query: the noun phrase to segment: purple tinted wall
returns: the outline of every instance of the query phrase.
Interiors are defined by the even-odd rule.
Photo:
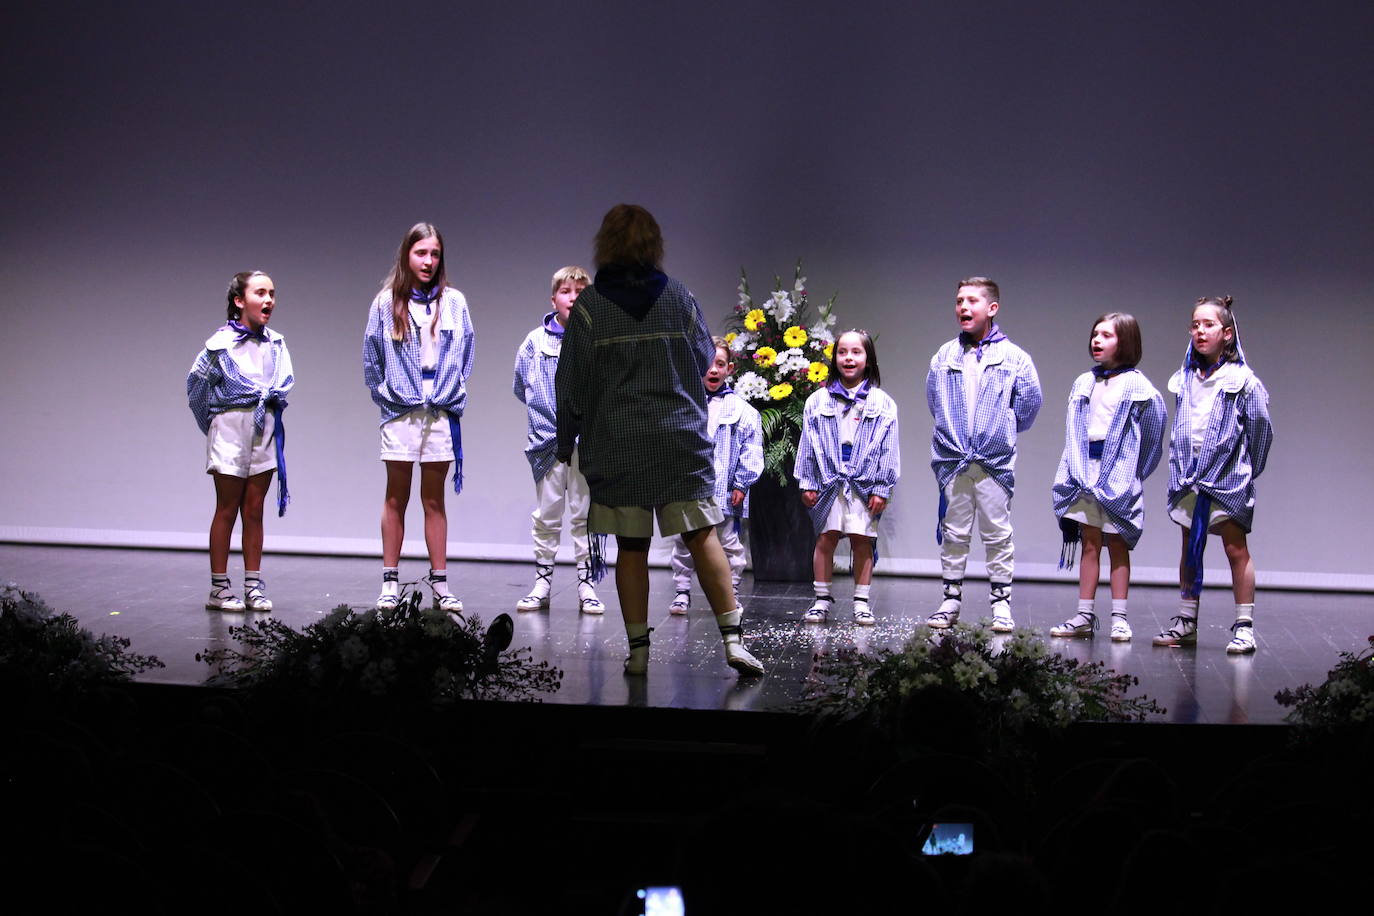
[[[1260,569],[1363,574],[1368,469],[1371,314],[1371,8],[1366,4],[1245,4],[1229,9],[1162,4],[969,4],[926,11],[901,5],[836,4],[821,12],[768,3],[569,4],[536,2],[406,8],[350,2],[290,6],[143,4],[128,12],[77,2],[12,13],[6,32],[3,246],[2,408],[8,430],[0,526],[203,533],[212,503],[200,438],[183,403],[184,372],[222,314],[223,286],[234,271],[254,266],[272,273],[281,297],[272,325],[288,337],[300,379],[290,412],[293,509],[268,535],[374,538],[383,479],[376,457],[376,413],[360,383],[359,352],[364,315],[406,226],[428,218],[446,232],[451,281],[469,296],[479,339],[466,429],[469,491],[450,503],[452,542],[524,548],[531,485],[521,453],[525,420],[509,389],[513,350],[547,308],[547,278],[559,265],[589,261],[590,238],[604,209],[624,199],[649,206],[666,230],[669,271],[687,281],[711,316],[726,316],[742,264],[759,284],[804,256],[813,295],[839,291],[841,322],[877,330],[885,381],[902,409],[905,473],[886,528],[886,557],[932,559],[935,492],[927,463],[930,423],[921,392],[930,354],[956,331],[950,310],[957,278],[985,272],[1003,284],[1003,328],[1037,358],[1047,399],[1039,424],[1022,440],[1016,504],[1019,560],[1051,564],[1059,552],[1047,492],[1060,452],[1067,387],[1084,368],[1090,320],[1107,309],[1135,312],[1145,329],[1144,370],[1161,390],[1183,353],[1190,302],[1203,293],[1234,294],[1250,361],[1271,390],[1278,441],[1262,484],[1253,545]],[[1149,518],[1137,565],[1175,564],[1178,539],[1162,515],[1163,473],[1147,484]]]

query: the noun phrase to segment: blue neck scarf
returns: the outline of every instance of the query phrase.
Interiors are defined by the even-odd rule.
[[[557,319],[557,312],[551,311],[545,315],[543,326],[546,332],[560,338],[564,335],[566,328]]]
[[[242,341],[246,339],[254,339],[263,342],[268,342],[268,338],[265,327],[257,331],[254,331],[237,319],[232,319],[228,321],[227,326],[237,333],[236,342]]]
[[[1127,366],[1119,366],[1109,369],[1097,363],[1091,370],[1096,379],[1104,381],[1111,378],[1125,373],[1130,371],[1135,367]]]
[[[1001,331],[997,324],[992,322],[986,335],[981,341],[975,341],[971,335],[961,331],[959,337],[961,344],[966,347],[974,347],[977,361],[981,362],[984,347],[993,343],[1006,340],[1006,336]]]
[[[1206,365],[1202,363],[1197,354],[1190,344],[1189,352],[1187,360],[1187,366],[1190,371],[1195,371],[1200,373],[1202,379],[1207,379],[1212,375],[1223,365],[1228,361],[1222,355],[1210,365]]]
[[[825,385],[827,391],[834,396],[853,403],[862,400],[866,400],[870,392],[870,380],[864,379],[854,390],[847,389],[839,379],[833,379]]]
[[[733,394],[734,390],[727,382],[723,382],[714,392],[707,390],[708,400],[716,398],[721,398],[729,394]]]
[[[432,314],[432,303],[439,299],[444,289],[437,284],[429,290],[412,289],[410,295],[410,301],[417,303],[423,303],[425,307],[426,316]]]

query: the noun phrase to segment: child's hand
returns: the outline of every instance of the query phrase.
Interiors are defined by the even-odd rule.
[[[808,508],[814,508],[818,501],[818,491],[810,490],[802,491],[801,497],[804,505]]]
[[[745,494],[742,490],[734,489],[731,494],[731,507],[739,507],[743,502],[745,498]]]
[[[870,496],[868,503],[868,508],[870,513],[875,516],[880,515],[884,510],[887,504],[887,500],[875,494]]]

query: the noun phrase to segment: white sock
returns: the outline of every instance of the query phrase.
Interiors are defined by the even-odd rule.
[[[830,598],[830,582],[813,581],[813,586],[815,597],[820,598]]]
[[[1067,622],[1070,626],[1079,627],[1090,624],[1095,616],[1095,599],[1089,598],[1087,599],[1079,598],[1077,604],[1076,615]]]
[[[447,580],[446,570],[437,570],[431,569],[429,575],[428,580],[435,594],[439,596],[451,596]]]
[[[579,581],[578,584],[578,591],[579,599],[593,599],[597,598],[594,586],[591,580],[590,568],[589,565],[579,565],[578,570]]]
[[[1198,616],[1200,603],[1200,599],[1194,598],[1181,598],[1179,606],[1179,615],[1196,620]]]
[[[854,600],[857,602],[861,601],[867,603],[869,600],[871,584],[864,584],[862,585],[856,585],[854,591]]]
[[[1124,598],[1120,599],[1112,598],[1112,616],[1127,617],[1127,599]]]
[[[741,634],[737,631],[726,633],[727,628],[736,628],[740,626],[743,612],[737,608],[725,613],[716,615],[716,620],[719,628],[722,632],[723,641],[728,644],[742,642]]]
[[[399,567],[383,567],[383,572],[382,595],[399,596]]]
[[[1243,618],[1248,619],[1253,622],[1254,616],[1254,603],[1237,603],[1235,606],[1235,614],[1238,619]]]

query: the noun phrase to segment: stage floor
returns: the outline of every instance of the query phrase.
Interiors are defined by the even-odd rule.
[[[505,611],[517,621],[513,647],[530,646],[535,660],[547,660],[564,670],[563,686],[547,702],[741,710],[777,710],[799,698],[816,653],[851,646],[898,646],[938,601],[939,583],[932,579],[876,577],[872,590],[877,626],[857,629],[848,622],[849,584],[837,580],[837,610],[827,626],[805,625],[799,619],[810,603],[810,584],[755,583],[747,575],[742,586],[748,646],[768,669],[763,678],[740,681],[724,663],[718,631],[698,589],[688,618],[667,615],[674,588],[668,570],[652,570],[650,626],[655,627],[649,677],[625,678],[620,671],[627,644],[610,578],[600,592],[609,609],[603,618],[577,613],[574,569],[558,566],[550,611],[516,614],[513,604],[530,586],[531,564],[454,562],[449,579],[469,610],[486,621]],[[1257,602],[1258,653],[1249,657],[1224,654],[1232,617],[1229,591],[1209,589],[1204,596],[1198,648],[1154,648],[1149,642],[1176,610],[1176,589],[1136,586],[1131,597],[1132,644],[1113,644],[1101,630],[1095,640],[1046,639],[1056,651],[1139,677],[1139,690],[1168,709],[1160,720],[1176,723],[1281,723],[1285,710],[1273,700],[1278,689],[1322,681],[1341,651],[1361,650],[1374,627],[1369,595],[1262,591]],[[41,595],[55,611],[71,613],[93,631],[129,637],[135,651],[157,655],[167,666],[144,675],[146,681],[196,685],[207,673],[194,654],[225,642],[229,627],[253,616],[204,611],[208,580],[205,555],[195,552],[60,547],[0,544],[0,579]],[[264,573],[278,618],[299,629],[343,602],[364,609],[376,596],[379,574],[377,561],[357,558],[270,556]],[[1022,583],[1016,586],[1013,604],[1018,624],[1044,631],[1073,613],[1076,590],[1069,584]],[[965,607],[986,612],[986,583],[969,581]],[[402,564],[402,579],[421,577],[428,569],[420,560]],[[238,556],[230,565],[236,589],[242,586]],[[1099,594],[1099,607],[1105,606],[1106,585]]]

